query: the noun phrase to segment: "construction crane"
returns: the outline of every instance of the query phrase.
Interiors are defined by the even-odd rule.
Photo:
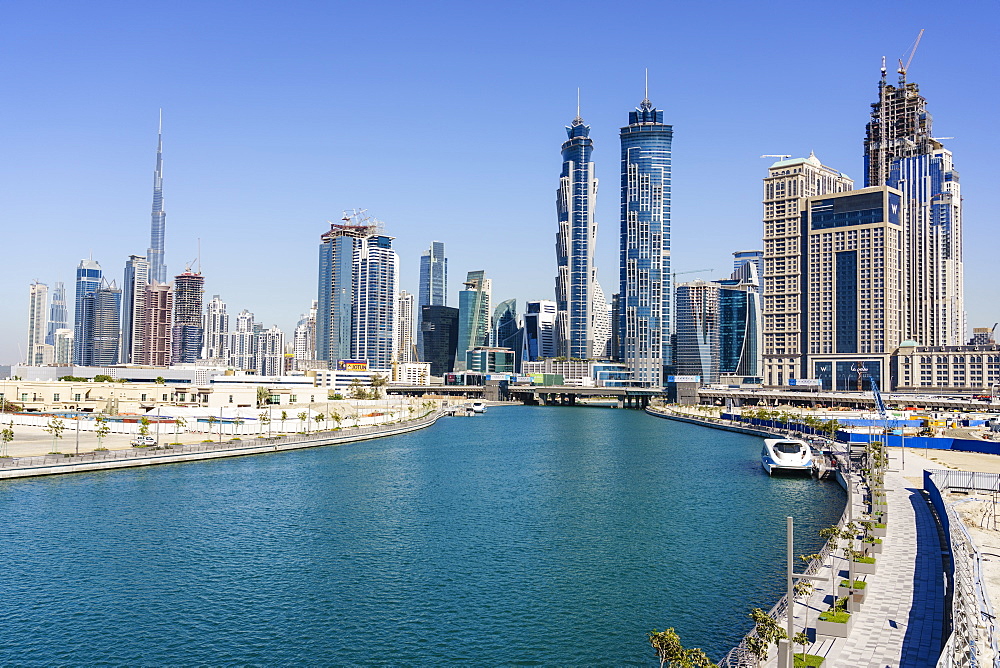
[[[702,273],[706,272],[715,271],[714,268],[707,268],[709,269],[692,270],[681,272],[672,272],[672,286],[676,288],[676,276],[681,275],[695,273]]]
[[[906,71],[907,73],[925,30],[921,29],[913,45],[905,65],[904,64],[902,58],[899,59],[899,68],[898,72],[900,76],[900,84],[905,83]]]
[[[764,154],[766,155],[761,155],[760,158],[776,158],[780,160],[788,159],[792,157],[791,155],[780,155]]]

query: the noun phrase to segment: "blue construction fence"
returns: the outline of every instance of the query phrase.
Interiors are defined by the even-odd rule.
[[[906,437],[905,447],[942,450],[951,450],[992,454],[1000,454],[1000,442],[941,437]],[[723,413],[721,417],[727,419],[767,429],[796,431],[806,434],[826,437],[826,433],[819,429],[795,422],[786,422],[753,418],[745,419],[740,415]],[[890,447],[900,447],[905,441],[900,434],[873,434],[842,431],[836,431],[835,440],[847,443],[866,443],[873,440],[880,440]],[[884,423],[879,422],[871,426],[883,427]],[[903,423],[914,421],[897,421]],[[845,422],[838,419],[841,424]]]

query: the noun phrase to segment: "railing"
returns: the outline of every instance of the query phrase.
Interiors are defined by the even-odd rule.
[[[429,425],[444,414],[440,411],[435,411],[419,418],[402,422],[300,434],[237,440],[206,442],[196,444],[124,450],[96,451],[78,455],[66,454],[13,458],[0,458],[0,470],[39,468],[55,466],[71,466],[85,463],[157,458],[209,452],[258,450],[265,447],[277,449],[284,445],[308,442],[314,442],[318,445],[354,440],[358,437],[370,436],[414,429]]]
[[[755,627],[749,631],[737,646],[729,651],[718,664],[718,668],[756,668],[760,665],[757,657],[747,648],[747,639],[757,635]],[[815,558],[811,560],[804,571],[804,575],[815,575],[823,566],[835,548],[832,538],[826,542]],[[788,613],[788,598],[786,593],[766,614],[778,624]],[[849,509],[846,505],[837,525],[838,529],[842,529],[847,522],[850,514]],[[846,466],[840,469],[848,484],[852,484],[851,477]],[[838,460],[845,460],[849,462],[849,458],[837,453]]]
[[[952,559],[953,571],[953,590],[951,615],[952,629],[937,664],[938,668],[1000,668],[1000,650],[997,643],[995,617],[981,574],[981,557],[965,525],[954,508],[964,500],[945,505],[943,495],[951,491],[1000,493],[1000,474],[973,472],[936,470],[924,472],[925,487],[946,530]]]

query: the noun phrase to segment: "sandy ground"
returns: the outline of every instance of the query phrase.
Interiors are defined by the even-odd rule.
[[[91,432],[79,432],[79,446],[77,446],[77,433],[69,429],[65,430],[61,439],[57,439],[54,448],[52,435],[44,431],[41,427],[20,426],[14,425],[15,439],[7,445],[5,454],[12,457],[23,457],[44,455],[57,450],[62,453],[89,453],[98,447],[98,438]],[[130,442],[134,436],[130,434],[110,434],[103,439],[102,446],[110,450],[130,449]],[[175,440],[174,433],[160,433],[160,444],[177,442],[188,444],[201,442],[206,436],[200,433],[182,433]],[[151,435],[155,437],[155,430],[151,428]]]

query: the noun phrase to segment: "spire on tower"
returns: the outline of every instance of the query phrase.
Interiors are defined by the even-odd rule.
[[[640,108],[643,110],[649,110],[653,107],[648,97],[648,66],[645,70],[644,98],[641,104]]]
[[[584,121],[581,116],[580,109],[580,89],[578,86],[577,93],[577,109],[576,116],[572,122],[572,126],[584,125]]]

